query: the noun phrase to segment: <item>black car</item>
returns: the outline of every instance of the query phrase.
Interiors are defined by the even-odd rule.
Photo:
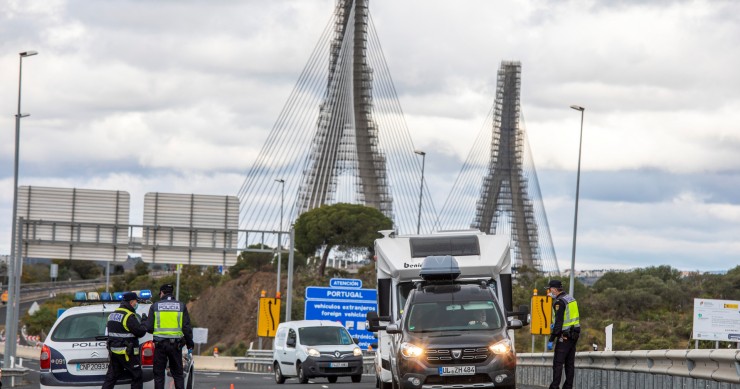
[[[394,386],[404,389],[419,389],[423,386],[437,388],[480,388],[484,387],[515,388],[516,359],[512,342],[507,333],[507,329],[522,328],[522,321],[516,320],[507,323],[493,289],[486,282],[464,283],[454,281],[446,283],[420,283],[410,293],[400,322],[387,326],[386,331],[394,337],[391,361]]]

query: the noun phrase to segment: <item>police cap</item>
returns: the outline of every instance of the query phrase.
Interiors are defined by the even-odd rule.
[[[166,294],[172,293],[174,290],[174,286],[171,284],[163,284],[160,288],[160,292],[162,292]]]
[[[130,301],[137,300],[138,298],[138,296],[133,292],[127,292],[123,294],[123,301]]]
[[[553,279],[549,281],[548,288],[555,288],[562,289],[562,282],[559,280]]]

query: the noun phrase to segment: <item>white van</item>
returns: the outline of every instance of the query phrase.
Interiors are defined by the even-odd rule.
[[[283,384],[287,378],[297,377],[299,382],[303,384],[307,383],[309,378],[316,377],[326,377],[330,383],[335,383],[340,376],[350,376],[352,381],[356,383],[361,381],[363,369],[363,360],[362,351],[357,345],[358,339],[353,339],[345,328],[338,322],[319,320],[302,320],[280,323],[278,327],[274,341],[273,354],[273,369],[276,383]]]

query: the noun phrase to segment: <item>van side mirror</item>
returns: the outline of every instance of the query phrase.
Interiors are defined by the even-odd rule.
[[[523,328],[523,324],[521,320],[515,319],[513,319],[508,321],[508,329],[519,329]]]
[[[511,317],[511,316],[519,318],[520,319],[516,321],[519,321],[522,326],[530,324],[529,323],[529,315],[530,313],[529,306],[525,305],[520,305],[517,311],[515,311],[507,312],[507,317]]]
[[[366,330],[370,332],[375,332],[386,329],[385,327],[380,325],[380,318],[377,313],[378,312],[373,311],[369,311],[366,315]]]
[[[390,325],[386,326],[385,331],[389,334],[399,334],[402,332],[398,326],[397,324],[388,324]]]
[[[288,338],[286,342],[286,345],[289,347],[293,347],[293,349],[296,345],[296,339],[294,338]]]
[[[352,339],[355,344],[359,344],[360,340],[359,338],[355,337],[356,338],[352,338]]]

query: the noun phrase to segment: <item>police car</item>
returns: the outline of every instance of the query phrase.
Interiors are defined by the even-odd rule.
[[[76,389],[100,388],[104,382],[109,362],[106,346],[106,327],[109,314],[119,307],[122,294],[117,292],[110,296],[105,292],[100,295],[101,299],[111,298],[111,301],[89,300],[83,291],[75,294],[75,301],[87,300],[86,305],[69,308],[60,315],[52,327],[41,349],[40,358],[40,389],[54,389],[72,387]],[[155,346],[151,334],[147,334],[139,339],[141,364],[145,388],[154,388],[153,363]],[[187,389],[192,389],[194,385],[194,369],[192,361],[184,349],[183,360],[184,379]],[[135,312],[140,316],[148,312],[151,304],[148,300],[151,296],[151,291],[139,291],[140,299],[148,302],[139,304]],[[131,383],[130,377],[117,380],[116,388],[129,388]],[[168,371],[166,375],[165,387],[170,387],[172,378]]]

